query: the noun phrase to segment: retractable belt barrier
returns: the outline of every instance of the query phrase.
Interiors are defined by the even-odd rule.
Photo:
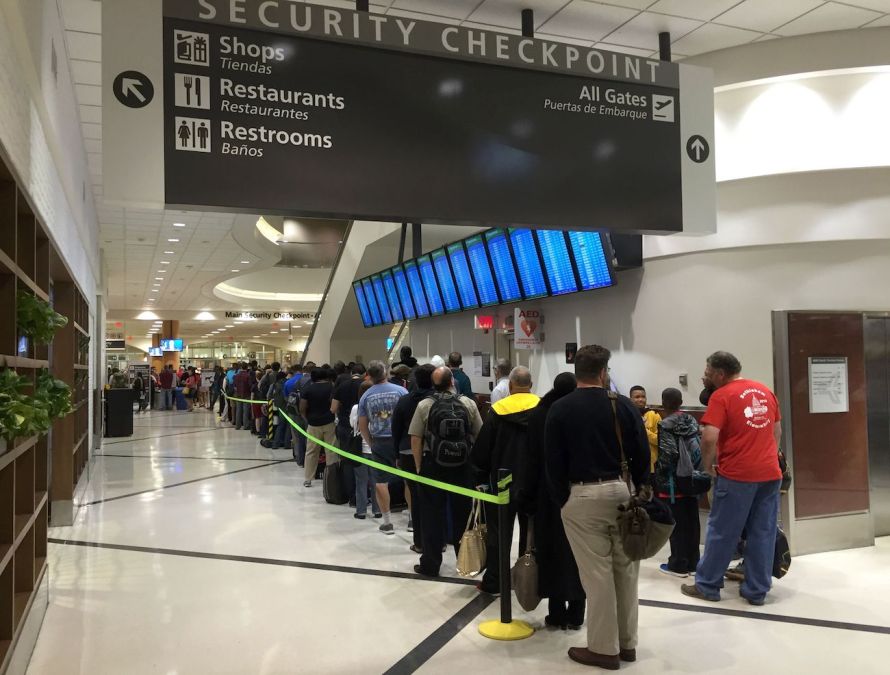
[[[402,478],[457,494],[497,505],[506,505],[510,502],[509,489],[509,480],[501,480],[498,484],[499,491],[497,495],[470,489],[418,475],[385,465],[348,452],[327,443],[311,435],[294,422],[283,410],[276,411],[294,428],[309,440],[326,449],[338,455],[379,470]],[[228,400],[238,402],[251,404],[264,403],[260,401],[236,398],[222,393]]]

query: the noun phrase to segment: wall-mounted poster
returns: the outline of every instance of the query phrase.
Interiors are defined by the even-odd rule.
[[[849,412],[848,362],[846,357],[810,357],[808,361],[809,377],[809,406],[811,414],[836,413],[842,413]]]

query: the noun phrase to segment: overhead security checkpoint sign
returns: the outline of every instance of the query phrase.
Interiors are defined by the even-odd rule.
[[[225,0],[177,0],[165,3],[163,24],[149,48],[163,75],[162,105],[151,104],[153,131],[142,135],[113,119],[106,133],[125,144],[106,143],[106,173],[116,183],[112,154],[129,157],[164,150],[162,188],[156,176],[145,176],[142,202],[208,209],[261,210],[307,216],[428,222],[454,222],[610,229],[642,232],[714,231],[716,217],[713,157],[697,163],[686,151],[687,139],[695,134],[713,140],[713,92],[709,71],[655,60],[494,32],[292,2]],[[127,191],[106,184],[105,200],[127,202]],[[149,23],[160,23],[159,0],[147,0],[157,14]],[[111,16],[133,0],[109,7]],[[119,104],[111,116],[118,119],[126,112]]]

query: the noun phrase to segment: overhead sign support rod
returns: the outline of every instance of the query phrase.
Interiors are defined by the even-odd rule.
[[[658,34],[659,44],[659,60],[667,62],[671,62],[672,58],[671,47],[671,36],[669,32],[661,32]]]
[[[369,0],[356,0],[356,11],[361,12],[365,12],[365,13],[369,12]]]
[[[404,261],[405,248],[407,235],[408,226],[408,222],[403,222],[401,225],[400,239],[397,264],[402,264]]]
[[[521,29],[523,37],[530,38],[534,38],[534,10],[530,9],[523,9],[521,13]]]

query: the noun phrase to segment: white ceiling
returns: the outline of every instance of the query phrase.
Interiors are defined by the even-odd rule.
[[[853,0],[844,2],[813,0],[371,0],[372,12],[518,33],[521,9],[533,8],[538,37],[646,56],[657,55],[658,32],[670,31],[675,59],[755,41],[825,31],[890,25],[890,0]],[[108,275],[108,306],[114,310],[151,306],[172,310],[231,307],[205,290],[210,282],[223,280],[259,261],[236,243],[231,234],[234,215],[112,208],[102,205],[101,3],[96,0],[59,0],[65,25],[67,46],[100,221],[100,246],[104,249]],[[308,0],[314,4],[354,8],[353,0]],[[173,228],[174,221],[187,224],[185,228]],[[167,242],[168,238],[180,238],[178,243]]]

